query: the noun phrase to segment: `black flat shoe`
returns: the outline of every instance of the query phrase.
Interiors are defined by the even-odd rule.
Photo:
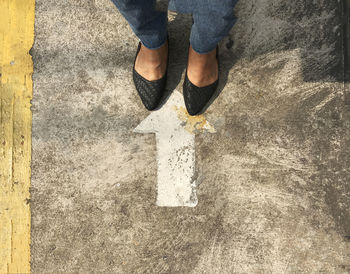
[[[141,47],[141,42],[139,42],[137,50],[134,61],[133,70],[133,81],[139,96],[144,106],[150,111],[155,109],[159,104],[163,95],[166,86],[167,76],[169,57],[169,36],[167,37],[168,45],[168,53],[167,60],[166,71],[163,77],[157,80],[150,80],[152,81],[146,79],[138,73],[135,69],[135,65],[136,59]]]
[[[185,105],[187,110],[189,114],[193,116],[199,114],[210,100],[214,94],[218,86],[219,81],[219,77],[215,82],[209,85],[203,87],[199,87],[190,82],[187,76],[187,67],[184,81],[183,86],[183,93]],[[216,50],[216,56],[219,68],[219,48],[217,45]]]

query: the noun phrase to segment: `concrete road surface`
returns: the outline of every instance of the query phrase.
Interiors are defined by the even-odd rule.
[[[38,0],[36,4],[35,43],[32,51],[34,63],[34,80],[31,208],[32,212],[32,273],[287,273],[350,273],[350,106],[345,104],[341,1],[284,0],[240,1],[235,8],[238,20],[229,35],[220,44],[220,93],[201,117],[189,117],[182,104],[182,84],[186,62],[191,15],[169,12],[170,49],[169,94],[156,120],[143,106],[133,86],[131,70],[138,41],[125,20],[109,0],[80,0],[70,1]],[[183,143],[185,137],[188,145],[176,151],[178,159],[168,151]],[[146,119],[143,133],[133,131]],[[157,203],[162,190],[165,206]],[[188,184],[182,188],[176,173]],[[172,174],[172,179],[165,180],[164,174]],[[163,182],[165,187],[157,187]]]

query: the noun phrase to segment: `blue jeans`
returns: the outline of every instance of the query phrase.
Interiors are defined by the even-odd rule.
[[[217,45],[229,32],[235,23],[237,19],[234,15],[233,11],[234,7],[238,0],[169,0],[169,4],[168,9],[181,13],[191,13],[194,21],[191,31],[189,41],[192,46],[193,50],[200,54],[207,53],[214,49]],[[144,46],[150,49],[155,49],[161,47],[166,41],[168,32],[167,28],[168,16],[167,12],[159,11],[155,8],[156,0],[111,0],[128,22],[131,28],[135,34],[140,40]]]

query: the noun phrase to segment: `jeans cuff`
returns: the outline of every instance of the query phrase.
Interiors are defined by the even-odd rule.
[[[192,48],[196,53],[201,54],[206,54],[210,52],[216,48],[217,46],[216,44],[213,48],[209,49],[201,50],[203,49],[196,49],[196,47],[194,47],[191,43]]]
[[[159,48],[163,46],[167,41],[168,33],[165,37],[165,40],[161,42],[162,43],[158,46],[154,46],[152,47],[145,45],[140,39],[140,41],[144,47],[148,48],[149,49],[154,50]]]

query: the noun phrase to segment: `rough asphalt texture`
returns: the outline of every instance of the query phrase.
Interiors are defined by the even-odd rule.
[[[138,41],[124,19],[109,0],[82,0],[68,1],[38,0],[36,4],[36,39],[32,51],[34,63],[33,140],[31,203],[32,213],[32,273],[350,273],[350,267],[350,106],[343,103],[343,68],[340,2],[325,0],[286,0],[240,1],[235,8],[238,21],[227,38],[220,43],[221,73],[221,93],[205,113],[205,117],[217,130],[216,134],[204,133],[196,135],[196,162],[199,204],[193,208],[165,208],[156,206],[156,147],[154,134],[136,134],[131,131],[148,115],[132,85],[131,68]],[[191,22],[190,15],[178,15],[169,12],[171,45],[169,90],[181,89],[186,60],[188,39]]]

